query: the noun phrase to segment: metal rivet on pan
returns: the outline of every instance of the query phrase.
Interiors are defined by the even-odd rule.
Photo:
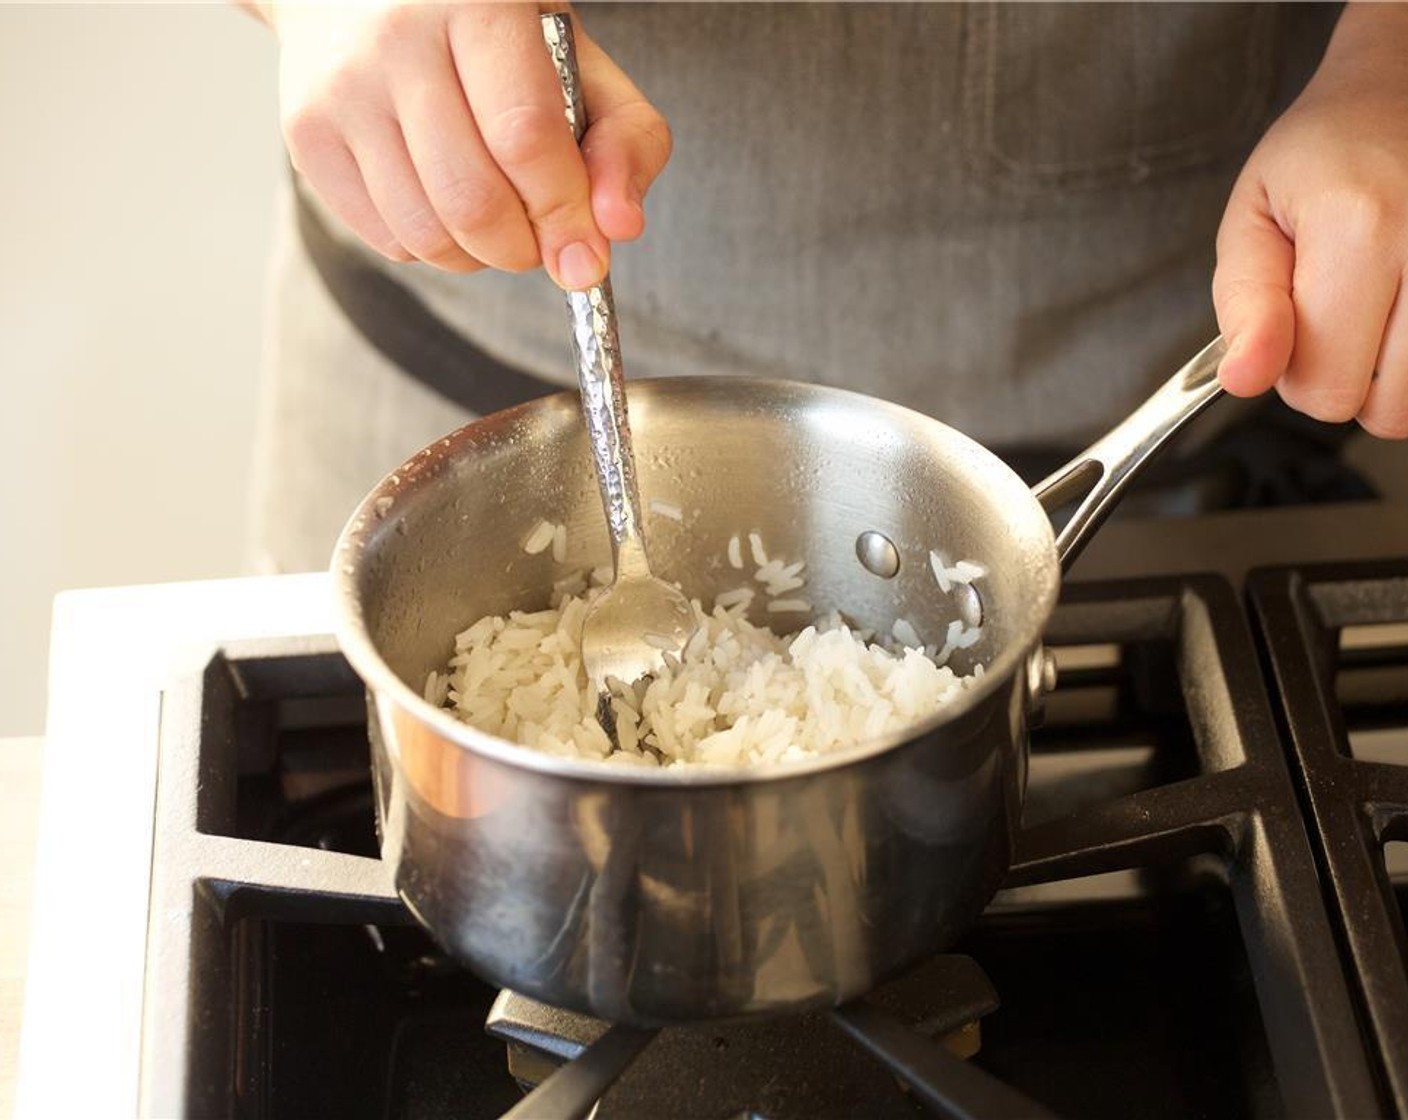
[[[981,598],[976,588],[971,583],[954,585],[954,593],[959,617],[966,627],[973,628],[981,626],[983,618],[983,608]]]
[[[892,578],[899,572],[900,562],[898,550],[892,541],[882,533],[873,530],[861,533],[856,540],[856,554],[861,564],[873,574],[886,579]]]

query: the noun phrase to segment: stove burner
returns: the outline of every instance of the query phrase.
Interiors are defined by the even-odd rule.
[[[1024,1116],[1042,1116],[1043,1110],[986,1075],[965,1070],[955,1056],[968,1057],[978,1049],[978,1020],[998,1007],[997,995],[976,962],[962,955],[937,957],[834,1015],[818,1012],[769,1021],[633,1032],[640,1045],[622,1057],[630,1060],[648,1040],[647,1060],[608,1079],[602,1089],[617,1083],[593,1113],[594,1120],[653,1114],[726,1117],[747,1115],[774,1120],[790,1117],[930,1115],[897,1078],[919,1091],[943,1085],[943,1107],[963,1103],[976,1115],[990,1115],[990,1105],[1015,1097]],[[487,1030],[508,1043],[509,1068],[526,1088],[544,1082],[562,1062],[592,1063],[593,1048],[612,1028],[597,1020],[546,1006],[514,993],[504,992],[490,1013]],[[554,1098],[531,1096],[522,1105],[523,1117],[586,1115],[601,1093],[594,1085],[569,1098],[552,1078]],[[863,1046],[877,1042],[870,1058],[845,1040],[849,1033]],[[613,1068],[605,1058],[597,1058],[603,1069]]]

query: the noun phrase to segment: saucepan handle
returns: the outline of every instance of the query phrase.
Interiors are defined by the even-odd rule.
[[[1033,488],[1033,493],[1049,515],[1079,499],[1077,508],[1056,536],[1056,547],[1063,572],[1068,570],[1089,539],[1112,510],[1135,475],[1168,439],[1224,392],[1216,376],[1227,346],[1220,335],[1204,348],[1123,422]]]

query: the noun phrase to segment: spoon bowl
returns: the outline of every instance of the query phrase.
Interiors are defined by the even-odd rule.
[[[594,603],[584,619],[582,635],[583,664],[587,679],[603,694],[612,680],[627,684],[663,670],[667,653],[677,657],[697,629],[690,603],[676,587],[648,574],[618,578]]]

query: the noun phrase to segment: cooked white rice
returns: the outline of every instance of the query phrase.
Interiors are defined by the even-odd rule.
[[[806,580],[801,574],[806,565],[803,560],[788,565],[782,559],[772,558],[758,568],[754,575],[754,579],[763,586],[767,595],[777,597],[805,586]]]
[[[715,599],[715,607],[730,608],[740,606],[746,610],[755,598],[756,594],[752,588],[746,587],[740,587],[719,594]]]
[[[923,649],[924,643],[912,623],[902,618],[896,620],[892,627],[891,633],[894,639],[903,647],[909,649]]]
[[[986,577],[987,569],[982,565],[969,560],[961,560],[952,565],[940,551],[929,551],[929,564],[941,591],[949,593],[955,585],[970,584],[976,580]]]
[[[682,506],[659,499],[650,499],[649,506],[652,512],[678,522],[683,522],[683,511]]]
[[[553,523],[546,520],[539,520],[524,539],[521,547],[524,552],[531,555],[535,555],[544,551],[554,543],[558,527]]]
[[[601,591],[579,576],[559,584],[550,610],[483,618],[457,636],[447,673],[431,673],[425,697],[483,731],[555,755],[637,766],[747,767],[806,759],[886,735],[928,717],[979,675],[962,678],[915,647],[893,652],[849,628],[834,614],[788,638],[749,623],[745,615],[754,593],[747,587],[720,595],[710,614],[694,603],[699,629],[681,656],[656,677],[619,690],[613,701],[619,744],[616,751],[595,717],[597,697],[586,682],[580,660],[580,632],[587,607]],[[954,622],[938,661],[978,635]],[[768,609],[812,610],[804,600],[772,600]],[[920,645],[913,626],[896,624],[895,637]],[[755,561],[762,544],[750,538]]]

